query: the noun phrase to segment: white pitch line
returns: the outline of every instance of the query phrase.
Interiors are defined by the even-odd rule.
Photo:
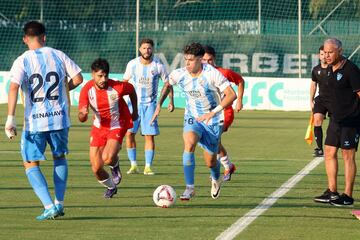
[[[283,184],[275,191],[270,195],[263,200],[257,207],[249,211],[247,214],[240,218],[226,230],[219,235],[216,239],[219,240],[228,240],[233,239],[245,229],[258,217],[271,207],[276,201],[284,195],[307,175],[316,167],[323,161],[323,157],[316,157],[300,171]]]

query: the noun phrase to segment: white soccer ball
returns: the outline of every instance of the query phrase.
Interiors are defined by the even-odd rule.
[[[160,185],[162,186],[157,187],[153,194],[153,200],[154,202],[158,207],[167,208],[173,205],[176,201],[176,193],[174,189],[171,186],[167,185]]]

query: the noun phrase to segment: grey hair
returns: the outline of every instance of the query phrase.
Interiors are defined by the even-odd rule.
[[[332,44],[336,45],[337,49],[341,49],[342,47],[342,43],[339,39],[335,38],[328,38],[330,39],[325,40],[324,44]]]

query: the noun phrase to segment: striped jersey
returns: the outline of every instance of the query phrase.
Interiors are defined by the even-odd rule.
[[[172,85],[177,85],[184,93],[186,98],[186,102],[185,115],[191,116],[196,118],[210,112],[213,109],[220,104],[221,100],[221,94],[230,84],[228,80],[217,70],[209,64],[202,64],[202,71],[200,75],[196,77],[191,76],[189,72],[184,68],[180,68],[172,71],[169,77],[169,83]],[[215,115],[211,120],[210,118],[209,124],[217,124],[222,122],[224,117],[223,114],[223,110]]]
[[[25,111],[24,116],[24,131],[40,132],[58,130],[70,127],[69,109],[70,105],[68,85],[68,80],[80,73],[81,69],[63,52],[49,47],[42,47],[35,50],[29,50],[25,52],[15,60],[10,71],[10,82],[20,85],[22,93]]]
[[[146,66],[140,62],[140,57],[137,57],[129,62],[127,65],[126,70],[124,74],[124,79],[129,81],[134,87],[136,91],[138,99],[138,104],[147,104],[155,102],[157,101],[158,87],[159,79],[162,79],[163,83],[168,81],[168,73],[165,67],[158,58],[154,57],[152,62]]]
[[[81,90],[79,100],[79,109],[90,106],[94,113],[93,125],[98,128],[105,128],[112,129],[125,128],[127,129],[132,127],[133,125],[130,113],[126,103],[123,98],[124,95],[129,95],[134,91],[134,87],[129,83],[125,82],[121,82],[109,79],[107,89],[97,89],[95,86],[95,81],[93,80],[88,81]]]

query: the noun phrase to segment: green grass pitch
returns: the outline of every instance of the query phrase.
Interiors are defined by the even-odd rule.
[[[224,134],[222,140],[238,169],[231,181],[223,184],[220,198],[214,201],[210,196],[209,171],[206,167],[202,158],[202,150],[198,147],[196,151],[196,197],[186,203],[178,200],[172,208],[164,209],[156,207],[152,201],[152,193],[158,185],[168,184],[174,187],[179,196],[184,189],[182,166],[182,154],[183,150],[182,133],[183,109],[176,109],[174,113],[168,113],[164,108],[159,118],[161,135],[156,138],[156,153],[153,169],[157,174],[153,176],[135,175],[126,175],[129,165],[125,149],[121,150],[120,155],[123,178],[117,195],[112,199],[106,201],[103,197],[104,188],[98,184],[91,172],[88,156],[90,122],[83,124],[79,123],[76,118],[77,108],[71,108],[72,124],[69,140],[69,175],[65,206],[65,216],[54,221],[37,222],[34,218],[42,212],[40,201],[36,197],[26,179],[19,150],[19,136],[13,141],[7,140],[4,132],[0,137],[0,239],[184,239],[214,239],[238,219],[255,207],[265,198],[312,160],[312,149],[303,140],[309,117],[309,112],[243,111],[237,114],[234,123],[229,132]],[[312,198],[326,189],[326,174],[322,163],[240,234],[236,239],[360,239],[360,222],[351,216],[349,208],[343,209],[314,203]],[[41,165],[53,194],[51,154],[47,151],[48,160]],[[138,148],[138,162],[142,171],[144,165],[143,138],[137,134]],[[342,160],[340,160],[339,181],[339,192],[343,190],[343,175]],[[4,127],[6,112],[6,105],[0,105],[2,115],[0,127]],[[17,111],[17,122],[21,130],[22,106]],[[354,208],[358,208],[359,189],[356,185],[354,195],[356,201]]]

